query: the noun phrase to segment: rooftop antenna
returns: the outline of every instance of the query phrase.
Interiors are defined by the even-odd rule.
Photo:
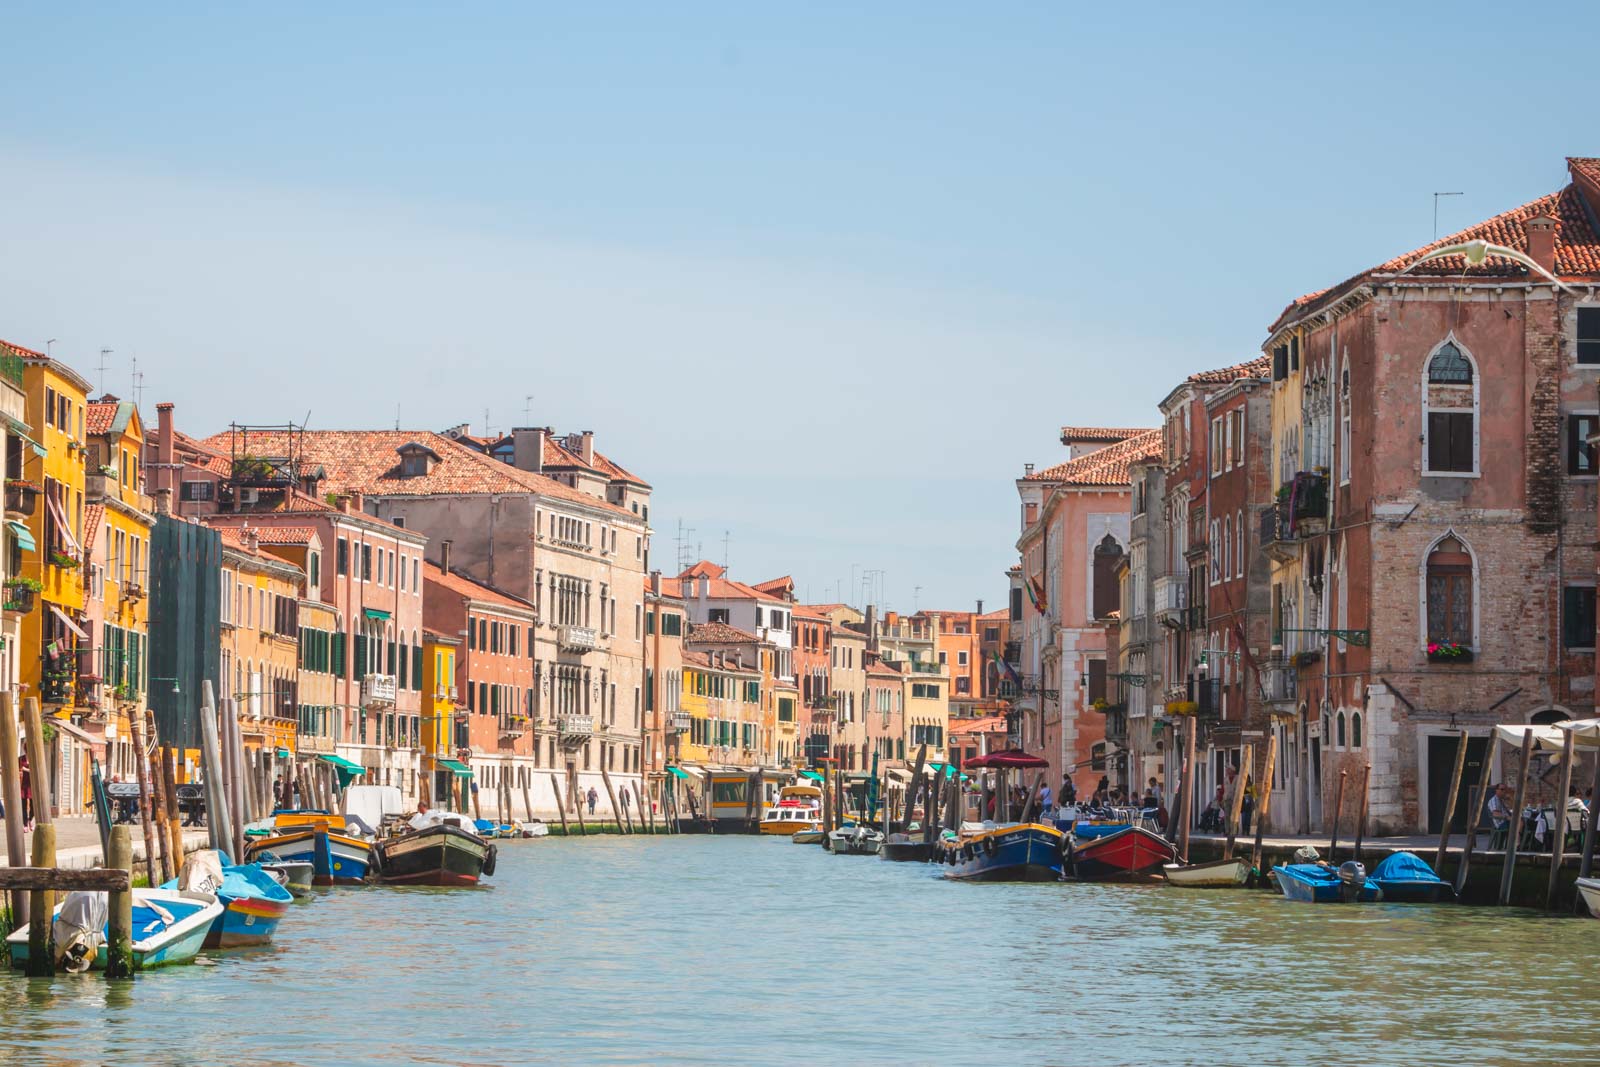
[[[55,343],[57,343],[57,339],[52,338],[47,341],[47,358],[51,358],[51,347]]]
[[[914,586],[914,613],[920,610],[920,595],[921,585]]]
[[[131,358],[132,370],[131,379],[132,383],[133,401],[136,409],[141,406],[145,374],[138,369],[137,356]]]
[[[102,395],[106,392],[105,385],[105,377],[110,355],[115,351],[108,347],[102,347],[99,351],[99,362],[98,366],[99,376],[99,391]]]
[[[484,414],[483,437],[488,438],[493,436],[489,420],[490,412],[487,406],[484,410]]]
[[[395,421],[395,430],[397,431],[401,429],[401,405],[398,401],[396,404]]]
[[[731,538],[731,534],[729,530],[725,529],[724,534],[724,549],[722,565],[725,572],[729,569],[729,549]]]
[[[532,395],[526,395],[524,409],[524,425],[531,425],[531,415]]]
[[[1437,240],[1439,228],[1438,223],[1439,201],[1441,197],[1446,197],[1463,196],[1464,192],[1457,191],[1453,192],[1433,192],[1433,238]]]

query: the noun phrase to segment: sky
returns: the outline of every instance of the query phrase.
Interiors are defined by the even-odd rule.
[[[111,393],[177,404],[180,428],[206,434],[236,422],[305,421],[315,428],[545,425],[596,432],[597,447],[653,484],[654,565],[672,573],[682,546],[751,582],[789,573],[808,602],[873,599],[895,609],[1001,607],[1019,526],[1015,482],[1025,462],[1060,462],[1060,425],[1154,425],[1156,402],[1186,373],[1252,358],[1285,303],[1431,240],[1436,192],[1442,234],[1560,188],[1568,155],[1600,155],[1589,64],[1560,61],[1551,33],[1508,22],[1502,5],[1350,5],[1299,12],[1286,5],[921,4],[858,5],[277,5],[160,11],[132,5],[10,5],[0,16],[8,57],[0,115],[0,338],[60,356]],[[1585,25],[1584,7],[1541,8],[1543,27]]]

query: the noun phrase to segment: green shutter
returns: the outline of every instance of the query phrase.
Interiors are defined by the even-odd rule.
[[[423,672],[423,655],[425,650],[419,645],[412,649],[412,689],[419,692],[422,690]]]
[[[368,670],[368,653],[367,649],[368,641],[367,635],[358,633],[355,637],[354,650],[355,675],[358,681]]]

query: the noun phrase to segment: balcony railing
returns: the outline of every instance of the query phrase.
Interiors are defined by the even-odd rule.
[[[691,728],[692,718],[689,712],[679,711],[670,714],[667,718],[668,728],[677,733],[687,732]]]
[[[590,627],[567,625],[560,628],[558,639],[561,650],[580,653],[597,650],[599,646],[598,631]]]
[[[560,715],[557,720],[557,727],[558,733],[563,741],[578,741],[585,740],[592,736],[594,731],[593,715],[579,714]]]
[[[1158,621],[1164,624],[1179,627],[1183,626],[1183,614],[1188,605],[1188,575],[1164,575],[1155,579],[1152,588],[1154,603],[1154,612]]]
[[[371,708],[392,707],[396,702],[397,684],[395,675],[377,674],[368,674],[363,677],[361,685],[361,701],[363,708]]]

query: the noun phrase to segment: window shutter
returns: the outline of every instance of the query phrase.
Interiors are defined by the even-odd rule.
[[[421,691],[422,687],[423,661],[423,649],[420,645],[412,648],[412,691]]]
[[[1453,471],[1470,472],[1474,469],[1473,458],[1473,415],[1469,413],[1461,413],[1453,412],[1448,415],[1451,426],[1451,465],[1449,469]]]
[[[397,666],[396,657],[396,643],[392,641],[388,641],[386,650],[387,654],[387,669],[384,673],[391,675],[395,675]]]
[[[355,645],[354,649],[356,670],[356,674],[358,678],[367,673],[369,668],[368,646],[368,637],[364,634],[357,634],[355,638]]]

